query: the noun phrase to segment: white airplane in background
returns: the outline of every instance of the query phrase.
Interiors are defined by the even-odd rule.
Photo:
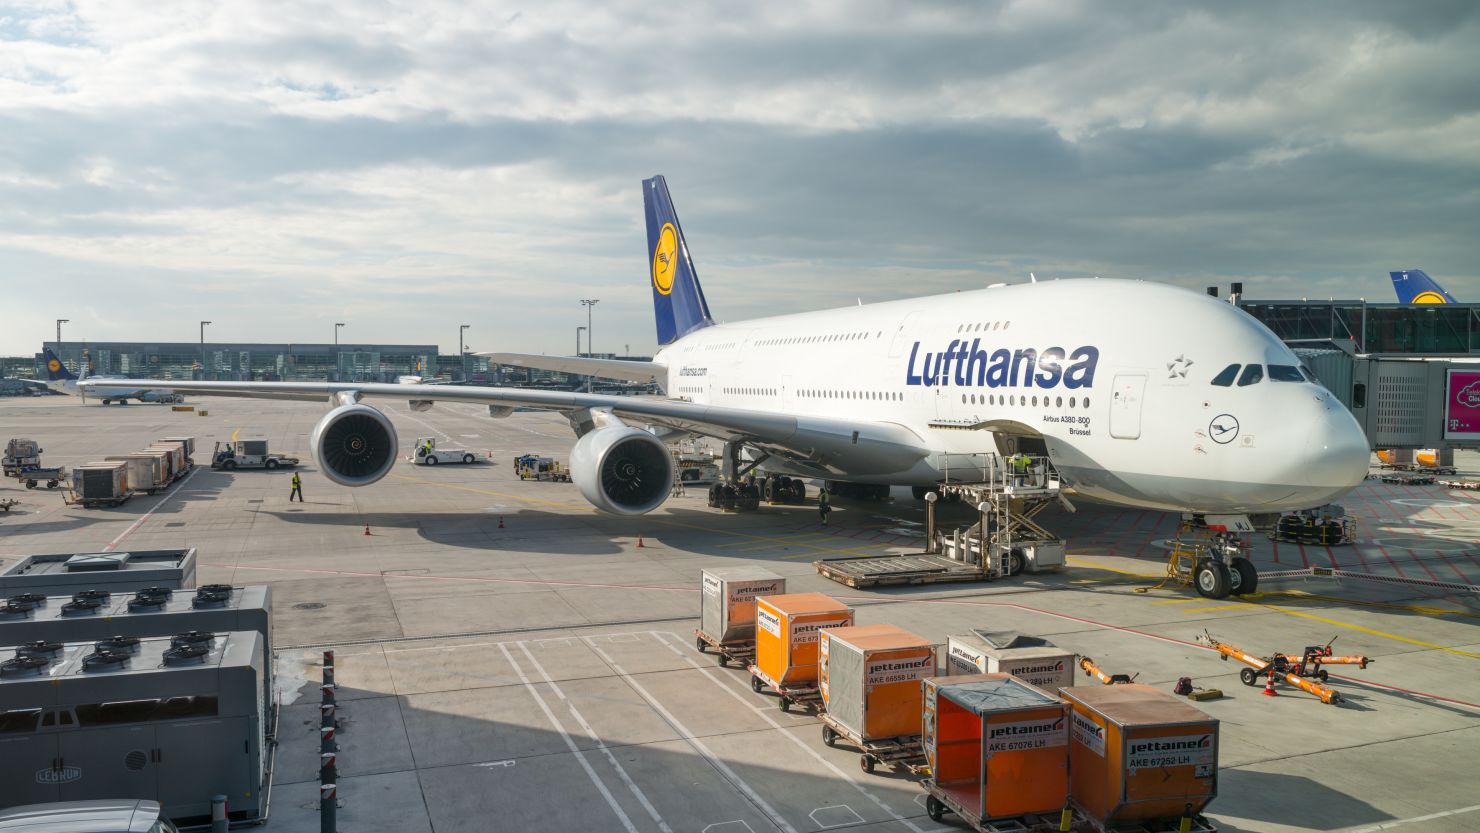
[[[323,473],[341,485],[366,486],[385,476],[398,456],[392,421],[362,399],[404,399],[421,411],[440,401],[484,403],[495,418],[525,407],[563,412],[579,438],[571,454],[571,473],[583,496],[601,510],[627,515],[653,511],[669,496],[673,463],[665,441],[698,434],[723,440],[733,460],[742,452],[774,473],[868,484],[933,486],[955,471],[982,466],[985,455],[1021,448],[1042,451],[1077,494],[1124,506],[1218,514],[1268,513],[1321,506],[1356,487],[1368,470],[1369,444],[1355,419],[1270,330],[1237,308],[1191,291],[1150,283],[1099,279],[1040,282],[724,324],[713,322],[666,186],[659,176],[643,181],[651,288],[661,349],[650,363],[489,352],[496,362],[633,381],[657,380],[669,398],[409,384],[233,382],[151,382],[158,387],[211,395],[328,400],[331,408],[311,433],[312,450]]]
[[[115,401],[126,406],[130,398],[145,402],[171,403],[183,401],[183,397],[167,389],[137,387],[137,380],[122,376],[88,377],[85,367],[81,377],[70,372],[56,355],[48,348],[44,348],[47,376],[47,380],[24,380],[45,386],[54,391],[74,396],[85,396],[89,394],[101,399],[103,405],[108,405]],[[88,381],[86,387],[81,384],[84,380]]]

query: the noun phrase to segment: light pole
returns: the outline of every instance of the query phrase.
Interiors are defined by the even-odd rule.
[[[334,343],[337,348],[339,342],[338,337],[339,329],[345,326],[345,323],[334,323]]]
[[[581,352],[581,333],[588,328],[581,326],[576,327],[576,347],[575,356],[580,358]]]
[[[594,307],[599,301],[599,299],[582,299],[581,304],[587,307],[588,311],[587,342],[588,354],[594,354],[593,337],[594,330],[591,326],[592,320],[592,311]]]
[[[210,321],[200,321],[200,343],[202,379],[204,379],[206,370],[204,343],[204,327],[213,323]]]
[[[58,349],[60,349],[61,335],[61,325],[65,323],[69,323],[69,319],[56,319],[56,336],[58,344]]]
[[[464,333],[472,325],[463,324],[459,326],[459,366],[463,374],[463,378],[467,378],[467,369],[464,342]]]

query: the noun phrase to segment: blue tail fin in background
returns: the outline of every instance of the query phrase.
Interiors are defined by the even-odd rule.
[[[694,331],[713,324],[713,322],[663,176],[658,175],[643,181],[650,275],[655,310],[658,344],[667,345]]]
[[[57,356],[48,348],[44,348],[44,359],[48,381],[57,381],[74,380],[79,378],[69,371]]]
[[[1415,269],[1411,270],[1389,272],[1400,304],[1436,304],[1457,303],[1454,298],[1423,271]]]

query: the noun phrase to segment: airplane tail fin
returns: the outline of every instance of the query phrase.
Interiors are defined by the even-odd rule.
[[[694,331],[714,324],[711,316],[663,176],[657,175],[643,182],[650,274],[655,310],[658,344],[667,345]]]
[[[1389,272],[1400,304],[1437,304],[1456,303],[1455,299],[1422,270],[1409,270]]]
[[[78,377],[69,371],[59,358],[48,348],[44,348],[44,358],[48,381],[61,381],[76,380]]]

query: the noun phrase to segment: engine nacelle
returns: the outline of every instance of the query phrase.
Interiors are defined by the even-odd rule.
[[[395,427],[381,411],[364,404],[349,404],[334,408],[317,423],[310,436],[311,449],[321,471],[334,482],[348,486],[366,486],[383,478],[393,466],[399,449]]]
[[[667,446],[648,432],[627,426],[614,425],[588,432],[577,441],[571,453],[571,477],[585,498],[596,508],[612,514],[635,515],[649,512],[663,503],[671,492],[673,475],[672,457]]]

